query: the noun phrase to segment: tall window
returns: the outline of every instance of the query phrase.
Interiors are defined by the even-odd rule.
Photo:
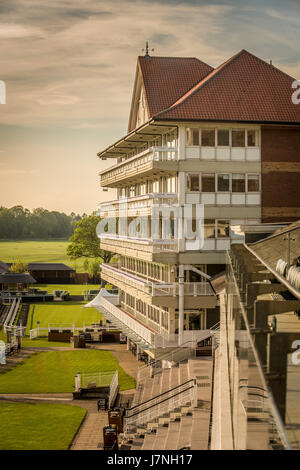
[[[245,192],[245,174],[232,174],[232,192]]]
[[[232,147],[245,147],[245,129],[233,129],[232,132]]]
[[[199,129],[193,128],[188,128],[187,131],[187,145],[190,146],[199,146]]]
[[[230,191],[230,175],[228,174],[218,174],[218,188],[217,190],[221,192],[226,192]]]
[[[201,136],[201,145],[204,146],[214,147],[215,145],[215,130],[213,129],[202,129]]]
[[[187,178],[188,179],[187,184],[189,191],[199,191],[199,175],[197,174],[189,174]]]
[[[259,190],[259,175],[258,175],[252,174],[254,175],[248,175],[247,180],[248,192],[258,192]]]
[[[229,129],[218,129],[217,136],[218,146],[229,146]]]
[[[202,192],[215,192],[215,174],[211,173],[212,174],[204,174],[203,172],[202,177]]]
[[[247,130],[247,146],[251,147],[252,146],[257,146],[258,144],[258,135],[257,130],[253,129],[255,130]]]

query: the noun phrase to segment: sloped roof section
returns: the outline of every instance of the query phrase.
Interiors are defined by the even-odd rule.
[[[76,271],[63,263],[29,263],[28,265],[28,269],[34,271],[40,270],[44,271],[48,270],[61,271]]]
[[[25,284],[29,284],[36,283],[36,281],[30,274],[26,273],[5,273],[0,275],[0,284],[21,284],[21,283]]]
[[[213,70],[212,67],[196,58],[180,57],[145,57],[139,56],[138,61],[142,75],[147,104],[150,117],[169,107],[177,100]]]
[[[185,120],[205,120],[259,122],[300,123],[300,105],[293,104],[292,95],[294,91],[292,84],[295,79],[289,76],[275,67],[246,51],[243,50],[212,71],[190,90],[177,100],[169,108],[155,116],[155,119],[168,120],[176,119]]]

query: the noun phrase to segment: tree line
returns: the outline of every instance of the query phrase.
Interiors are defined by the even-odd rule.
[[[46,240],[60,238],[68,238],[73,234],[77,222],[86,216],[86,214],[81,215],[73,213],[69,215],[62,212],[55,211],[51,211],[41,208],[36,208],[31,211],[19,205],[9,208],[0,206],[0,239],[18,239],[22,240],[39,239],[44,239]]]

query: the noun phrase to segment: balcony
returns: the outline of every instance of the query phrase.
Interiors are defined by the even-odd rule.
[[[117,264],[103,264],[101,266],[101,277],[111,284],[152,305],[159,306],[178,308],[179,283],[175,282],[169,283],[152,282],[138,276],[119,269]],[[184,285],[185,308],[214,308],[217,304],[217,299],[209,282],[186,282]]]
[[[101,237],[101,241],[100,243],[101,249],[121,255],[140,259],[144,261],[149,261],[167,263],[176,263],[178,250],[178,240],[156,240],[122,236],[102,233]]]
[[[178,197],[177,193],[150,193],[146,195],[124,198],[117,200],[102,203],[99,207],[102,215],[109,218],[114,217],[118,218],[121,217],[135,217],[152,215],[152,209],[154,205],[167,205],[176,204],[178,201]]]
[[[100,173],[102,187],[118,187],[120,182],[128,184],[136,182],[156,173],[169,175],[174,174],[178,171],[177,152],[177,148],[165,147],[152,147],[108,169]]]

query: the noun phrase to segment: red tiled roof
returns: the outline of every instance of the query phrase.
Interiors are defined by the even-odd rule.
[[[139,56],[138,60],[142,75],[144,84],[147,104],[150,117],[169,107],[185,93],[214,69],[196,58],[178,57],[145,57]]]
[[[300,123],[300,105],[293,104],[291,98],[294,91],[291,86],[294,79],[276,68],[246,51],[242,50],[210,73],[191,89],[176,101],[168,108],[154,116],[155,119],[170,120],[174,119],[185,120],[205,120],[271,122],[294,122]]]

